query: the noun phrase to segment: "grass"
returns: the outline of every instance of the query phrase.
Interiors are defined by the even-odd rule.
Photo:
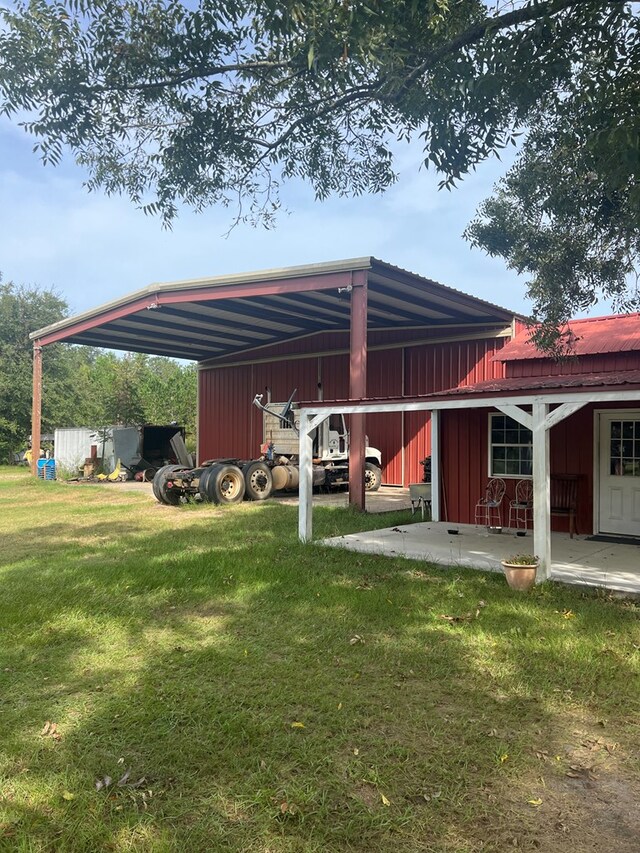
[[[0,469],[0,851],[241,851],[249,853],[384,851],[455,853],[513,850],[638,851],[640,626],[638,605],[592,592],[545,584],[527,596],[510,592],[501,576],[299,544],[296,538],[297,509],[271,502],[230,507],[167,508],[118,487],[86,487],[37,482],[15,469]],[[317,537],[409,522],[409,513],[362,517],[341,509],[318,508],[313,515]]]

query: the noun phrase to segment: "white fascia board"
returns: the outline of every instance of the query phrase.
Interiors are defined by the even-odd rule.
[[[578,392],[540,393],[532,395],[504,396],[474,396],[456,398],[447,400],[439,399],[430,401],[416,400],[403,402],[353,403],[320,404],[301,408],[300,412],[310,416],[321,412],[326,416],[338,414],[404,412],[451,410],[473,408],[494,408],[499,405],[508,406],[532,405],[537,403],[553,405],[568,402],[579,402],[584,404],[603,402],[623,402],[632,401],[640,403],[640,389],[635,390],[587,391]]]

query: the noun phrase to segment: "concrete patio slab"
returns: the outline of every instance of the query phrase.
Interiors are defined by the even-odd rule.
[[[481,528],[444,522],[420,522],[322,540],[320,544],[367,553],[404,557],[456,567],[461,566],[491,571],[502,571],[501,560],[515,553],[531,553],[533,546],[532,536],[518,537],[513,533],[492,534]],[[613,544],[589,541],[584,537],[570,538],[568,534],[553,533],[551,545],[552,561],[551,579],[566,583],[599,587],[629,594],[640,594],[640,547],[632,544]]]

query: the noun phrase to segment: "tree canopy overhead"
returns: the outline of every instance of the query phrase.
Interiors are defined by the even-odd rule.
[[[598,289],[622,297],[621,285],[637,251],[637,215],[622,239],[615,223],[638,207],[638,114],[640,53],[635,6],[622,0],[403,0],[207,0],[186,4],[170,0],[31,0],[0,12],[4,26],[0,34],[0,109],[20,116],[43,160],[57,163],[67,145],[89,173],[88,186],[128,194],[136,204],[170,222],[183,202],[198,210],[212,204],[237,205],[238,216],[269,224],[278,206],[278,184],[295,176],[310,182],[317,196],[383,191],[394,182],[393,141],[421,137],[425,164],[437,170],[448,189],[485,158],[498,153],[528,127],[536,130],[524,141],[523,158],[496,197],[497,207],[485,207],[469,233],[474,241],[518,269],[532,272],[535,307],[563,317],[572,298],[571,286],[550,298],[549,288],[565,278],[557,272],[563,265],[592,301]],[[584,281],[587,231],[575,240],[569,219],[560,221],[574,249],[553,263],[522,259],[517,233],[494,239],[510,205],[537,236],[570,206],[583,223],[598,206],[601,245],[613,236],[619,245]],[[535,160],[542,176],[534,213],[526,220],[530,167]],[[569,202],[551,177],[560,166],[563,188],[578,179],[582,187]]]

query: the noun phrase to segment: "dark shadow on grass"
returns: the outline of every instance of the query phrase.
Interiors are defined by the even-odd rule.
[[[552,757],[576,724],[557,720],[558,707],[593,714],[634,704],[636,668],[627,644],[616,645],[614,661],[606,650],[610,630],[631,637],[638,626],[636,607],[559,587],[542,588],[531,598],[516,599],[499,576],[300,545],[295,538],[296,509],[274,505],[199,515],[161,535],[146,535],[139,522],[118,523],[117,539],[96,551],[79,543],[71,559],[65,559],[69,533],[50,531],[52,549],[6,571],[15,605],[2,648],[3,706],[12,729],[7,741],[15,772],[24,760],[30,785],[54,792],[38,804],[18,795],[8,805],[9,840],[66,850],[125,849],[137,843],[141,849],[279,851],[501,850],[522,833],[541,850],[550,850],[544,813],[528,806],[517,780],[537,763],[536,750]],[[62,740],[54,745],[38,734],[42,722],[60,711],[67,719]],[[138,787],[125,784],[95,791],[96,778],[119,778],[127,768]],[[316,529],[339,527],[335,509],[316,509]],[[105,663],[87,669],[82,658],[104,654]],[[554,773],[543,760],[539,773]]]

